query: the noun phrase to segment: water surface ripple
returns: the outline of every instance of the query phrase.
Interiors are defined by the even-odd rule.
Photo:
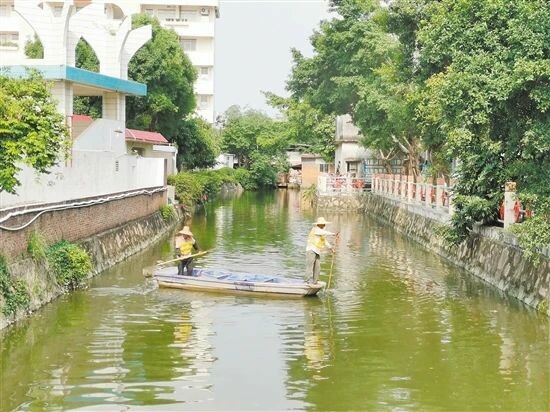
[[[153,281],[143,278],[142,268],[173,255],[168,239],[91,281],[87,288],[56,300],[29,319],[1,332],[0,410],[270,410],[426,410],[437,409],[470,410],[550,410],[549,367],[549,321],[383,225],[365,216],[351,214],[324,216],[333,222],[331,228],[340,232],[331,290],[312,299],[274,299],[157,289]],[[212,204],[193,218],[192,228],[203,249],[215,248],[200,265],[238,271],[302,277],[306,236],[316,215],[301,203],[298,192],[280,191],[266,194],[250,194]],[[330,257],[323,258],[324,281],[330,269]]]

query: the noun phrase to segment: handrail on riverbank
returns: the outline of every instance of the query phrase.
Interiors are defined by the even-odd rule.
[[[397,200],[401,202],[418,205],[432,209],[437,209],[446,213],[452,214],[451,199],[451,187],[446,183],[444,179],[436,179],[436,184],[425,181],[420,177],[415,178],[414,176],[387,174],[374,174],[372,177],[372,192],[379,195]]]
[[[320,175],[318,178],[318,184],[317,186],[318,194],[322,196],[343,195],[348,195],[360,193],[368,190],[368,184],[367,179],[348,176],[340,176],[330,175]]]

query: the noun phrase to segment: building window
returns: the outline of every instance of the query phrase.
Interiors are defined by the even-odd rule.
[[[181,13],[181,20],[183,21],[190,22],[194,22],[199,20],[199,17],[198,10],[182,10]]]
[[[329,165],[327,164],[319,164],[319,171],[322,173],[328,173],[329,171]]]
[[[8,5],[0,5],[0,17],[9,17],[11,13],[11,7]]]
[[[205,66],[201,67],[200,68],[200,76],[203,78],[207,78],[209,77],[210,69],[209,67],[203,67]]]
[[[176,17],[176,10],[174,9],[158,9],[157,12],[157,16],[159,20],[169,20],[173,21]]]
[[[19,33],[15,32],[0,32],[0,46],[16,46],[18,45],[19,37]]]
[[[55,17],[60,17],[62,13],[63,7],[64,6],[54,6],[53,9],[53,13]]]
[[[209,99],[207,95],[199,95],[199,108],[202,109],[208,109]]]
[[[143,13],[148,15],[151,16],[155,16],[154,9],[150,8],[145,8],[147,9],[144,9]]]
[[[183,38],[185,39],[181,39],[181,44],[184,51],[196,51],[197,43],[197,39],[189,39]]]

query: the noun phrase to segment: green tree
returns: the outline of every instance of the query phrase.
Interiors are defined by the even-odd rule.
[[[239,165],[249,170],[253,185],[257,187],[266,187],[275,185],[277,172],[288,171],[288,165],[286,161],[286,150],[290,143],[286,122],[275,120],[261,112],[250,109],[243,111],[237,106],[232,106],[226,112],[224,126],[222,133],[222,149],[237,156]]]
[[[550,196],[550,120],[548,113],[550,106],[550,9],[544,0],[521,0],[514,2],[499,0],[480,2],[472,0],[455,1],[444,0],[427,5],[428,18],[419,25],[418,40],[420,44],[419,66],[427,79],[418,105],[418,116],[421,127],[427,137],[440,143],[447,156],[459,160],[455,193],[460,200],[454,222],[458,240],[465,238],[477,216],[488,222],[495,218],[498,204],[502,197],[504,183],[509,180],[517,181],[520,191],[545,196]]]
[[[95,53],[89,44],[82,38],[81,38],[77,44],[75,51],[76,67],[96,72],[99,72],[99,61]],[[73,113],[89,115],[94,118],[101,118],[102,110],[102,101],[101,96],[75,96],[73,103]],[[28,41],[25,45],[25,55],[30,58],[35,59],[42,59],[44,56],[43,46],[39,38],[35,35],[34,39]]]
[[[16,79],[8,77],[0,72],[0,192],[16,193],[17,187],[20,183],[17,176],[22,164],[28,165],[41,173],[47,173],[48,169],[57,163],[68,146],[68,134],[63,116],[57,111],[56,104],[50,93],[50,84],[46,82],[36,72],[30,72],[27,78]]]
[[[524,244],[543,246],[541,242],[549,236],[535,233],[537,229],[548,231],[547,200],[550,194],[550,43],[550,9],[545,0],[521,0],[514,2],[503,0],[396,0],[383,7],[375,0],[332,0],[331,6],[338,16],[322,23],[311,39],[315,54],[309,59],[294,51],[294,64],[288,86],[294,100],[307,103],[324,114],[350,114],[362,133],[366,147],[380,150],[382,158],[396,152],[408,159],[408,169],[414,171],[419,151],[426,150],[437,173],[449,174],[451,162],[456,162],[454,197],[456,210],[449,238],[457,243],[467,236],[474,222],[494,220],[506,180],[517,181],[521,197],[532,199],[536,218],[519,230]]]
[[[349,114],[361,132],[365,146],[380,152],[382,158],[391,159],[396,153],[406,158],[407,172],[416,173],[420,148],[420,140],[414,119],[418,81],[416,73],[408,66],[408,51],[391,28],[391,12],[386,8],[380,7],[376,1],[333,1],[333,8],[339,16],[323,23],[311,39],[315,56],[308,58],[293,50],[294,64],[287,86],[295,100],[303,101],[327,115]]]
[[[25,45],[24,51],[26,56],[32,59],[43,59],[44,55],[44,51],[43,46],[39,38],[35,35],[33,40],[28,40]]]
[[[133,19],[133,28],[148,25],[152,25],[152,39],[146,44],[134,55],[129,64],[129,77],[138,82],[147,84],[148,88],[147,97],[128,97],[126,106],[127,112],[127,122],[130,127],[141,129],[159,131],[171,142],[179,133],[180,127],[185,127],[187,116],[195,109],[195,101],[193,85],[196,78],[196,72],[189,59],[184,53],[179,42],[179,37],[175,31],[162,28],[156,18],[146,15],[136,15]]]
[[[207,168],[215,165],[217,156],[220,152],[218,138],[215,131],[212,126],[205,121],[199,118],[189,118],[182,123],[174,140],[181,149],[178,153],[178,168],[190,170],[197,168]]]
[[[222,149],[227,152],[234,154],[237,158],[240,166],[249,168],[251,164],[253,154],[260,151],[268,155],[275,156],[282,153],[288,146],[288,141],[282,131],[280,123],[274,120],[262,112],[250,109],[243,111],[237,106],[233,106],[228,109],[226,120],[222,133]]]
[[[77,44],[75,51],[75,67],[95,72],[99,72],[100,68],[100,63],[93,49],[82,37]],[[95,119],[102,116],[102,96],[75,96],[73,103],[73,113],[88,115]]]
[[[100,72],[100,63],[98,58],[95,52],[88,42],[84,38],[80,38],[77,44],[75,51],[75,67],[94,72]]]
[[[288,136],[288,143],[291,144],[305,145],[305,150],[322,155],[326,161],[333,161],[335,148],[334,142],[335,130],[335,116],[325,114],[320,110],[313,107],[304,99],[300,100],[295,98],[284,98],[271,93],[265,93],[269,103],[273,107],[279,110],[284,117],[285,121],[285,129]]]

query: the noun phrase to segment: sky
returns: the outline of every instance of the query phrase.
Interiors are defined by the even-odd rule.
[[[215,82],[215,113],[222,113],[231,105],[236,104],[245,107],[262,110],[271,115],[278,113],[267,105],[261,91],[270,91],[286,97],[285,84],[290,72],[292,62],[290,50],[293,46],[307,56],[311,56],[312,48],[309,42],[309,38],[322,19],[328,18],[328,1],[324,0],[220,0],[220,18],[216,21]]]

